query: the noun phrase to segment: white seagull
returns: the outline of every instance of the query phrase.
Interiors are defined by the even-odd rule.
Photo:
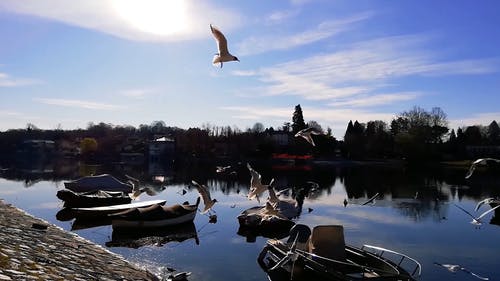
[[[476,217],[469,212],[458,205],[456,204],[454,204],[455,206],[463,211],[467,214],[472,217],[471,225],[472,224],[476,225],[478,226],[482,224],[482,223],[481,219],[487,214],[493,211],[499,207],[500,207],[500,205],[498,205],[482,213],[480,216]]]
[[[377,193],[365,202],[360,205],[366,205],[370,203],[373,204],[375,204],[375,200],[379,195],[379,193]]]
[[[195,181],[193,180],[192,179],[192,183],[197,189],[202,198],[204,205],[204,209],[201,213],[203,214],[208,212],[214,205],[217,201],[216,199],[211,199],[210,193],[208,189],[205,185],[201,185]]]
[[[239,59],[228,52],[227,41],[225,37],[221,31],[212,25],[210,25],[211,31],[217,43],[218,48],[218,52],[214,57],[212,63],[216,66],[219,62],[222,69],[223,63],[224,62],[235,61],[239,61]]]
[[[482,165],[484,166],[495,163],[495,162],[499,164],[500,164],[500,159],[490,158],[482,158],[475,160],[471,165],[465,177],[467,179],[471,177],[474,171],[478,165]]]
[[[268,202],[272,204],[274,208],[278,210],[281,214],[290,219],[297,217],[299,214],[300,208],[297,201],[295,200],[285,200],[279,199],[273,187],[269,186],[268,188],[269,196]]]
[[[500,200],[496,198],[487,198],[485,199],[481,200],[483,201],[478,202],[475,208],[475,211],[478,211],[480,207],[484,204],[489,204],[494,202],[495,203],[500,203]]]
[[[303,129],[296,133],[295,136],[296,137],[301,137],[303,138],[313,146],[315,146],[315,144],[311,135],[321,135],[322,133],[317,129],[313,127],[309,127],[304,129]]]
[[[469,270],[459,265],[453,264],[443,264],[436,262],[434,262],[434,264],[445,268],[449,271],[453,273],[455,273],[460,270],[472,275],[482,280],[489,280],[489,278],[488,277],[484,277],[472,272]]]
[[[248,195],[248,199],[251,200],[255,198],[259,201],[258,196],[259,195],[268,189],[269,185],[270,187],[274,181],[274,179],[271,179],[270,183],[267,185],[262,184],[261,179],[262,181],[262,178],[260,174],[256,171],[247,163],[247,167],[250,172],[251,176],[250,187],[250,191]]]

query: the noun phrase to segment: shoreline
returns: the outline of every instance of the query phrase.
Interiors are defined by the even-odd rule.
[[[119,255],[111,252],[99,245],[34,216],[0,199],[0,280],[130,280],[147,280],[156,281],[161,279],[156,275],[129,262]]]

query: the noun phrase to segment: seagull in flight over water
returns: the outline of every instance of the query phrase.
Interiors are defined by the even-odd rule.
[[[313,146],[315,146],[315,144],[311,135],[321,135],[322,133],[317,129],[313,127],[309,127],[304,129],[303,129],[296,133],[295,136],[296,137],[301,137],[303,138]]]
[[[453,273],[455,273],[460,270],[472,275],[482,280],[489,280],[489,278],[488,277],[484,277],[472,272],[469,270],[459,265],[453,264],[443,264],[436,262],[434,262],[434,264],[445,268],[449,271]]]
[[[365,202],[360,205],[366,205],[372,203],[370,204],[375,204],[375,200],[379,195],[379,193],[376,193],[375,195],[370,198]]]
[[[458,205],[456,204],[454,204],[455,206],[463,211],[467,214],[472,217],[472,219],[471,223],[475,225],[479,226],[482,224],[481,219],[487,214],[493,211],[499,207],[500,207],[500,205],[498,205],[482,213],[480,216],[476,217],[474,216],[469,212]]]
[[[219,62],[222,69],[223,63],[224,62],[235,61],[239,61],[239,59],[235,56],[229,53],[227,45],[227,40],[221,31],[217,28],[210,24],[211,32],[217,43],[218,48],[218,52],[214,57],[212,63],[216,66]]]
[[[499,203],[500,203],[500,199],[494,198],[487,198],[485,199],[481,200],[483,201],[478,202],[475,208],[475,211],[478,211],[480,207],[484,204]]]
[[[192,179],[192,183],[197,189],[202,198],[204,205],[205,206],[203,211],[201,212],[202,214],[206,213],[211,210],[211,209],[217,201],[216,199],[211,199],[210,193],[208,189],[205,185],[202,185],[193,180]]]
[[[253,198],[257,198],[258,202],[259,200],[258,196],[265,191],[268,190],[268,187],[271,186],[275,179],[271,179],[270,183],[267,185],[262,184],[261,179],[262,181],[262,176],[256,171],[247,163],[247,167],[250,172],[251,176],[250,187],[250,191],[248,195],[248,199],[252,200]]]
[[[471,165],[465,177],[467,179],[471,177],[475,169],[478,165],[482,165],[484,166],[495,163],[500,164],[500,159],[490,158],[482,158],[475,160]]]

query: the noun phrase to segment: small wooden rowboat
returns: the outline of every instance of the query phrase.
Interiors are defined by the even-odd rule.
[[[62,189],[57,192],[56,196],[60,199],[64,201],[64,207],[88,207],[105,206],[121,204],[126,204],[130,203],[132,199],[130,197],[127,192],[119,191],[105,191],[101,190],[86,192],[77,193],[67,189]]]
[[[101,217],[120,212],[135,208],[140,208],[149,207],[155,205],[164,205],[166,202],[166,200],[149,200],[147,201],[140,201],[132,203],[107,206],[94,207],[82,208],[71,208],[71,210],[75,215],[75,217]]]
[[[170,206],[154,205],[144,208],[132,208],[122,212],[110,215],[113,228],[145,228],[169,226],[191,222],[193,222],[198,210],[198,206],[200,202],[199,196],[195,204],[191,205],[187,202]]]
[[[65,188],[75,192],[86,192],[99,190],[114,191],[121,191],[130,193],[133,189],[137,187],[138,181],[129,176],[129,182],[123,182],[119,180],[111,175],[107,174],[100,174],[102,175],[90,176],[86,176],[72,181],[64,182]]]

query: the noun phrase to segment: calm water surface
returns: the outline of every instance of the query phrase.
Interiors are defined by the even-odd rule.
[[[479,228],[469,223],[472,219],[453,204],[459,205],[473,213],[476,203],[483,198],[500,195],[500,175],[485,178],[480,175],[465,181],[465,169],[432,169],[426,172],[373,166],[361,166],[341,167],[337,166],[301,167],[305,169],[287,169],[292,167],[261,167],[257,165],[253,167],[262,173],[264,183],[274,177],[277,189],[306,187],[309,180],[319,184],[320,188],[305,198],[302,213],[296,222],[312,226],[323,224],[344,224],[346,243],[356,246],[368,244],[386,247],[408,254],[421,262],[423,270],[420,280],[480,280],[463,272],[451,273],[433,263],[459,264],[472,271],[495,281],[500,276],[499,249],[500,226],[494,213],[488,214]],[[166,266],[193,273],[189,280],[268,280],[265,274],[255,261],[267,238],[263,237],[248,237],[238,234],[239,225],[236,217],[243,210],[258,205],[257,200],[249,201],[245,196],[248,192],[250,175],[242,164],[236,176],[221,177],[214,173],[207,173],[206,169],[194,168],[171,171],[162,191],[154,195],[143,194],[138,200],[166,199],[168,204],[195,202],[198,192],[187,184],[193,179],[208,186],[213,197],[218,200],[214,208],[217,216],[217,223],[210,223],[207,215],[198,214],[195,220],[195,231],[198,239],[191,238],[181,242],[172,241],[168,243],[131,248],[110,243],[114,238],[112,227],[107,225],[71,231],[127,258],[126,259],[160,274]],[[0,180],[0,198],[32,214],[68,230],[76,227],[75,221],[60,221],[55,217],[63,204],[56,196],[57,191],[64,188],[63,182],[70,179],[46,180],[33,180],[37,176],[29,175],[30,181],[18,176],[14,179],[4,174]],[[374,204],[363,206],[359,204],[378,192],[382,195]],[[295,192],[291,191],[281,198],[292,198]],[[343,201],[347,197],[350,203],[344,208]],[[489,206],[483,206],[482,211],[488,210]],[[145,186],[154,186],[146,181]],[[183,196],[182,189],[188,190]]]

